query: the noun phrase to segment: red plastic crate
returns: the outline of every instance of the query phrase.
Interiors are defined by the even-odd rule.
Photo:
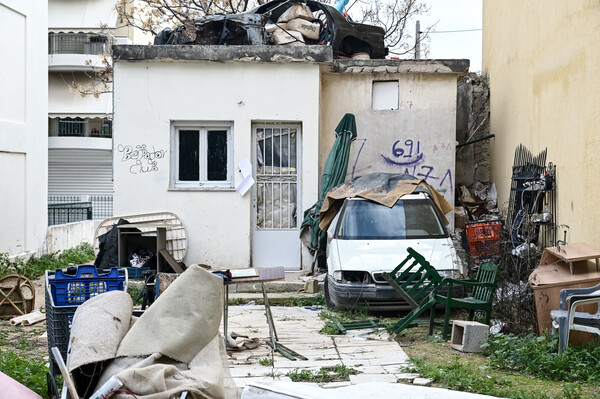
[[[469,247],[470,256],[490,256],[499,255],[500,251],[501,235],[503,223],[500,221],[488,221],[484,222],[477,222],[466,224],[466,231]]]

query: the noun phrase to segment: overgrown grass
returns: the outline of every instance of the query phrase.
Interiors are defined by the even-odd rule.
[[[340,364],[335,366],[327,367],[323,367],[318,370],[302,369],[295,369],[285,374],[287,376],[294,382],[306,382],[323,383],[337,381],[345,381],[349,380],[349,376],[359,374],[358,370]]]
[[[20,274],[32,280],[34,280],[44,275],[46,270],[53,270],[66,267],[70,265],[77,265],[89,263],[94,260],[94,251],[92,245],[88,243],[84,243],[76,247],[64,251],[59,254],[48,254],[37,257],[32,257],[25,262],[19,259],[11,260],[7,253],[0,253],[0,277],[11,274]]]
[[[4,373],[37,393],[44,398],[48,396],[46,374],[48,370],[45,360],[38,360],[28,357],[22,356],[10,350],[4,350],[0,349],[0,369]]]
[[[517,399],[568,399],[591,398],[600,399],[600,380],[598,376],[600,369],[600,349],[596,346],[579,347],[571,348],[558,355],[556,337],[549,336],[540,338],[534,336],[492,335],[484,346],[484,354],[462,353],[455,351],[447,344],[438,339],[427,336],[427,326],[406,329],[397,339],[410,358],[414,366],[412,371],[434,380],[434,385],[451,389]]]
[[[267,366],[271,367],[274,365],[274,361],[273,357],[267,357],[259,359],[259,364],[263,366]]]
[[[584,346],[566,348],[562,353],[558,355],[558,335],[547,335],[539,337],[533,335],[521,336],[499,334],[490,336],[488,343],[484,344],[484,355],[489,356],[489,363],[491,367],[508,371],[524,373],[541,379],[559,381],[582,382],[600,381],[600,346],[592,344]]]
[[[515,399],[576,399],[583,398],[581,387],[573,383],[567,383],[563,385],[562,392],[558,396],[548,393],[546,389],[537,389],[530,387],[525,388],[517,386],[509,379],[500,377],[491,373],[468,362],[463,361],[458,357],[440,364],[432,364],[425,359],[411,357],[416,371],[425,377],[433,380],[449,389],[474,393],[479,393],[494,396]]]

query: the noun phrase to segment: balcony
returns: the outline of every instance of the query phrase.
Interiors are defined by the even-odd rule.
[[[55,118],[49,120],[49,137],[85,137],[112,138],[112,121],[105,118],[64,117],[65,118]]]
[[[89,71],[91,67],[101,68],[105,68],[101,55],[110,52],[111,41],[108,36],[98,34],[80,33],[48,33],[48,60],[49,70],[54,71]]]

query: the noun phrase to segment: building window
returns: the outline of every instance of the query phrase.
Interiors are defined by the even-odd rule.
[[[171,187],[187,189],[202,188],[233,188],[233,159],[232,126],[228,123],[197,124],[176,122],[173,126],[171,153],[172,164],[172,178]]]
[[[372,110],[397,110],[399,107],[399,81],[374,81],[372,87]]]

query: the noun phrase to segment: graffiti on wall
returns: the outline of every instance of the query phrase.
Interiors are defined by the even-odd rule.
[[[120,162],[130,163],[129,172],[135,174],[154,172],[159,170],[158,160],[163,159],[166,153],[166,150],[155,149],[153,146],[151,150],[144,144],[137,145],[133,146],[129,145],[123,145],[119,144],[116,149],[123,154]]]
[[[422,150],[422,146],[420,140],[407,139],[405,140],[396,140],[391,147],[391,154],[387,155],[382,153],[381,156],[387,164],[398,167],[402,172],[422,179],[442,193],[448,191],[453,192],[454,188],[453,185],[452,170],[436,167],[428,162],[425,154]],[[432,150],[433,154],[446,151],[453,151],[452,145],[448,143],[439,143],[433,145]]]
[[[386,154],[382,153],[380,154],[385,163],[400,172],[424,179],[430,185],[442,193],[453,193],[454,189],[452,171],[451,169],[437,167],[428,160],[428,155],[432,158],[443,155],[444,152],[453,151],[453,146],[449,143],[436,143],[427,154],[423,151],[423,146],[420,140],[407,139],[403,140],[397,140],[391,145],[390,152]],[[352,179],[357,174],[361,174],[373,166],[370,164],[363,168],[357,168],[359,158],[366,144],[367,139],[362,139],[363,141],[358,151],[352,170]]]

